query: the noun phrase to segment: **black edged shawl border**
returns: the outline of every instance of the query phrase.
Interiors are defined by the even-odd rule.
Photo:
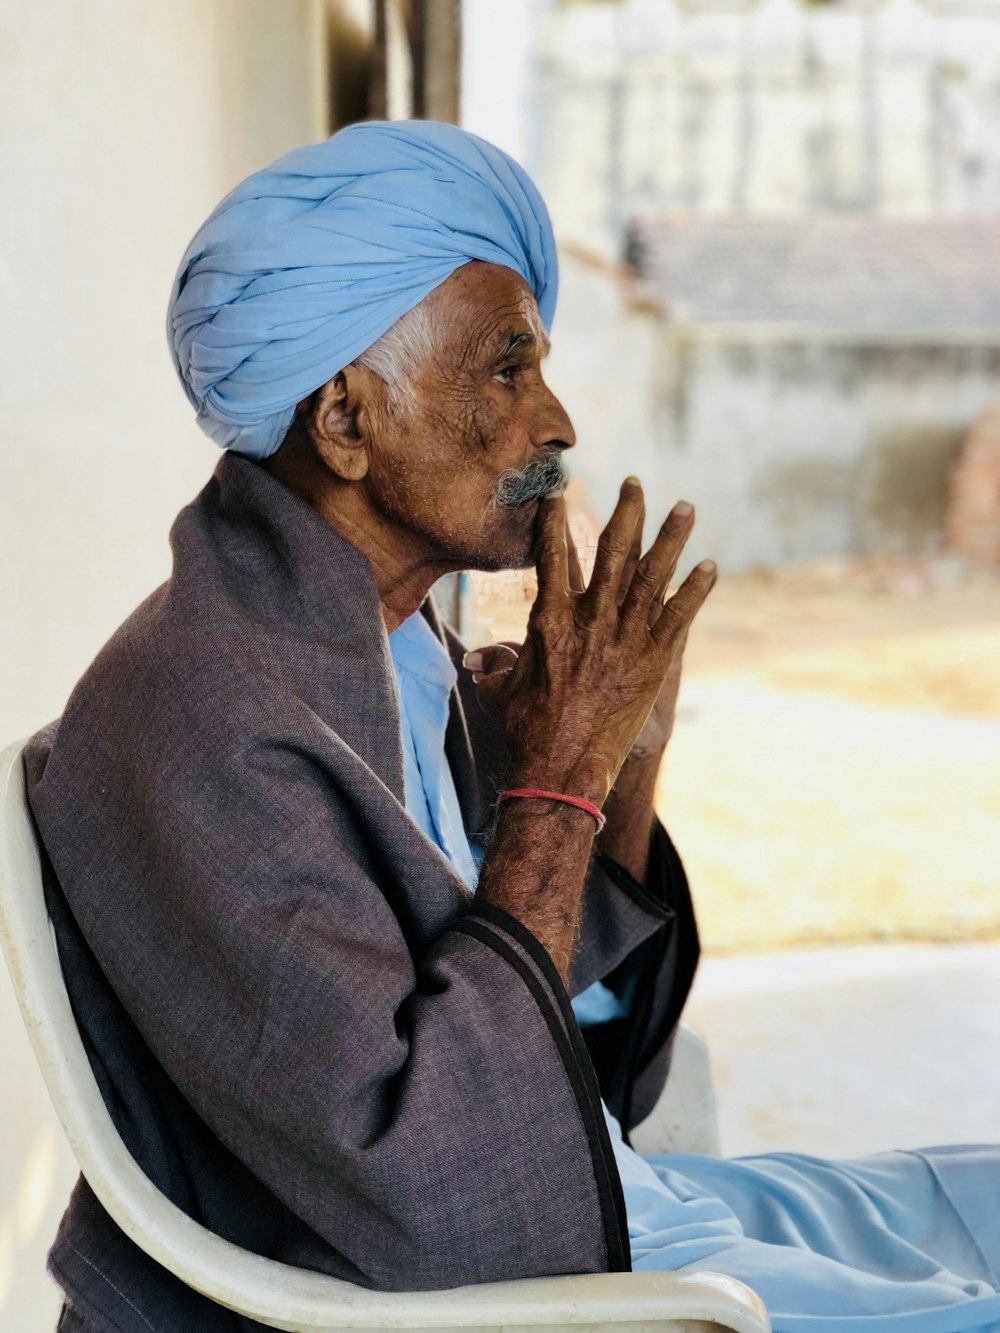
[[[626,1089],[621,1118],[624,1142],[631,1146],[628,1124],[631,1120],[633,1095],[643,1055],[673,1040],[686,998],[690,991],[698,961],[698,934],[683,864],[671,838],[659,818],[654,818],[650,844],[650,873],[656,884],[651,888],[641,885],[643,893],[662,903],[667,911],[663,927],[657,932],[637,988],[644,997],[642,1008],[633,1025],[625,1058],[627,1062]],[[694,939],[694,954],[679,961],[679,974],[675,982],[674,993],[681,995],[681,1003],[672,1002],[663,1013],[657,1031],[651,1031],[655,984],[678,932]],[[616,866],[623,878],[629,873]]]
[[[518,971],[539,1006],[562,1060],[579,1109],[588,1140],[602,1216],[610,1272],[627,1272],[632,1270],[625,1203],[611,1140],[600,1104],[600,1093],[594,1069],[564,986],[547,952],[535,937],[520,921],[493,905],[479,902],[451,925],[493,948]],[[496,931],[507,932],[535,964],[549,986],[549,995],[520,955]]]

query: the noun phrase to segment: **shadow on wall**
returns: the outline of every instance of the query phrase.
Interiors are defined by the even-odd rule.
[[[861,553],[918,550],[942,539],[946,523],[950,474],[960,455],[966,431],[958,426],[914,423],[885,428],[881,434],[874,434],[860,469],[856,550]]]
[[[808,551],[824,514],[843,514],[851,553],[857,554],[922,552],[942,544],[947,514],[950,475],[963,447],[963,431],[955,426],[892,426],[869,440],[866,452],[857,458],[813,457],[764,464],[755,475],[752,488],[753,500],[769,512],[789,552]]]

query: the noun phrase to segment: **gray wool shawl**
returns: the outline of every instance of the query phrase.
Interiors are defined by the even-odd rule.
[[[630,1265],[622,1192],[598,1097],[603,1093],[628,1128],[648,1112],[664,1081],[672,1032],[694,971],[698,944],[682,865],[657,821],[646,886],[598,853],[592,856],[570,993],[639,972],[631,1017],[582,1036],[550,958],[520,922],[475,898],[405,811],[398,700],[370,562],[259,465],[229,453],[172,528],[173,574],[118,629],[74,690],[62,718],[33,737],[26,752],[30,802],[47,855],[46,890],[70,993],[104,1097],[129,1148],[155,1184],[201,1223],[255,1252],[374,1288],[417,1290],[536,1275],[626,1270]],[[227,1333],[252,1326],[181,1285],[118,1231],[81,1177],[50,1255],[50,1268],[86,1322],[131,1333]],[[507,760],[503,737],[461,671],[445,742],[469,836],[487,838]],[[463,649],[427,600],[422,611],[457,661]]]

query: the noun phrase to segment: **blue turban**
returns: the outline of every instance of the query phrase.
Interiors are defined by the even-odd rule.
[[[515,270],[534,293],[544,325],[550,326],[557,297],[557,260],[551,225],[543,200],[522,168],[497,147],[449,124],[421,121],[359,123],[340,131],[327,140],[292,151],[238,185],[213,212],[189,244],[175,279],[168,315],[168,334],[175,364],[202,429],[221,446],[260,459],[276,451],[293,419],[295,405],[353,360],[461,265],[479,259]]]

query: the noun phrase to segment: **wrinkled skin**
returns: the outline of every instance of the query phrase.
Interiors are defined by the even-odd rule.
[[[519,769],[524,785],[533,786],[535,770],[542,780],[558,780],[556,790],[579,793],[598,804],[604,803],[634,742],[648,718],[666,676],[680,659],[688,625],[711,585],[711,577],[697,570],[665,604],[663,597],[690,527],[689,518],[672,514],[666,519],[648,553],[633,563],[630,578],[625,575],[643,506],[641,486],[630,477],[623,485],[616,511],[600,538],[592,578],[585,588],[569,549],[562,496],[550,495],[542,502],[537,545],[539,588],[525,638],[513,667],[482,676],[479,689],[503,721],[509,741],[521,760]]]
[[[415,409],[396,409],[377,374],[358,363],[347,367],[302,404],[292,432],[266,467],[307,498],[332,525],[371,558],[390,631],[417,608],[434,581],[444,573],[470,568],[491,570],[530,567],[538,503],[512,509],[491,504],[491,491],[500,473],[575,445],[575,434],[563,406],[543,381],[540,363],[549,345],[532,294],[517,274],[498,266],[476,262],[462,267],[424,300],[440,314],[444,334],[433,358],[421,365],[414,383]],[[514,337],[524,341],[507,355],[504,349]]]
[[[695,568],[669,599],[667,586],[693,522],[693,512],[672,513],[642,555],[643,494],[636,478],[626,479],[616,511],[600,537],[592,580],[585,588],[558,491],[515,507],[494,503],[497,477],[573,447],[574,431],[563,407],[545,384],[540,365],[548,346],[533,297],[519,276],[502,267],[473,261],[458,270],[426,299],[444,331],[433,356],[416,371],[413,406],[400,406],[376,372],[356,362],[343,369],[300,406],[293,429],[267,467],[370,559],[389,632],[417,610],[436,578],[456,570],[538,567],[539,591],[522,645],[469,657],[483,701],[503,721],[514,762],[509,785],[570,793],[606,807],[601,848],[641,880],[645,874],[656,772],[673,722],[682,653],[691,621],[714,582],[714,566]],[[503,803],[480,876],[478,894],[521,920],[547,948],[564,980],[569,973],[595,824],[590,814],[552,800],[520,800]]]

